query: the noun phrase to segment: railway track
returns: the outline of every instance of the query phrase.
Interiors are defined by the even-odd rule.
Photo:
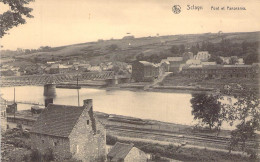
[[[163,139],[166,141],[172,141],[174,140],[182,142],[186,142],[189,144],[194,145],[199,144],[215,146],[219,146],[223,148],[227,148],[229,144],[229,138],[223,137],[212,136],[206,135],[186,135],[178,133],[173,133],[175,132],[170,133],[161,131],[162,132],[151,130],[142,130],[134,128],[128,127],[115,126],[111,125],[106,125],[107,129],[111,131],[120,133],[124,133],[129,136],[136,137],[136,136],[141,137],[148,137],[152,139],[155,138],[159,139]],[[247,142],[247,146],[251,148],[253,148],[253,146],[255,143],[256,142],[260,143],[260,141],[258,140],[256,141],[251,141]],[[260,150],[260,147],[258,147],[258,150]]]

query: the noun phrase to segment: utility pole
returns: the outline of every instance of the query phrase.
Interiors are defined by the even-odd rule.
[[[78,99],[78,106],[80,106],[79,95],[78,80],[78,71],[77,73],[77,85],[76,89],[77,87]]]
[[[14,102],[13,107],[14,105],[13,109],[14,107],[14,122],[15,120],[16,109],[15,96],[15,86],[14,89]]]

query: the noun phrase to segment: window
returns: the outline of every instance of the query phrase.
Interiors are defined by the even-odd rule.
[[[89,125],[89,120],[87,120],[87,125]]]
[[[42,140],[42,143],[44,143],[44,140]]]
[[[53,142],[53,146],[57,146],[58,144],[58,142]]]

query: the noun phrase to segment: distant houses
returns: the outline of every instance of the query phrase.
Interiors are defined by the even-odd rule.
[[[252,79],[254,78],[258,78],[259,74],[259,66],[257,65],[201,65],[193,66],[195,65],[191,65],[189,66],[183,67],[181,73],[182,76],[190,78],[223,78],[248,78]]]
[[[239,78],[243,77],[244,78],[254,78],[258,77],[259,70],[259,66],[253,65],[244,65],[243,59],[236,56],[228,57],[220,57],[223,61],[222,65],[215,62],[209,62],[211,55],[208,51],[200,51],[195,55],[193,57],[193,53],[189,52],[185,52],[182,57],[167,57],[166,59],[162,59],[159,64],[155,64],[150,62],[144,61],[137,61],[132,64],[132,78],[137,82],[152,81],[156,78],[161,74],[165,72],[172,72],[173,75],[180,75],[186,77],[190,77],[213,78],[235,78],[233,77]],[[228,63],[230,65],[225,65]]]
[[[78,160],[82,160],[84,162],[104,160],[106,159],[106,133],[105,129],[102,124],[97,121],[93,114],[93,108],[92,99],[84,100],[84,104],[82,107],[78,106],[57,105],[53,104],[49,104],[47,108],[43,110],[31,129],[30,134],[32,145],[32,149],[37,149],[41,154],[45,154],[48,151],[52,151],[56,159],[60,159],[61,160],[72,157]]]

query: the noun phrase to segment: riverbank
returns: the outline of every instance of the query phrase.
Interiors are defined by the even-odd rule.
[[[210,131],[206,129],[194,129],[193,126],[171,123],[154,120],[143,119],[125,116],[112,114],[108,114],[100,112],[94,112],[97,119],[104,125],[106,129],[108,134],[116,137],[124,141],[137,142],[144,142],[148,144],[172,145],[177,148],[187,149],[188,150],[192,149],[197,150],[201,150],[205,149],[213,152],[217,152],[228,153],[228,146],[230,135],[230,131],[226,130],[221,130],[218,135],[217,131]],[[15,121],[10,120],[14,116],[8,116],[8,124],[11,123],[10,128],[16,127],[15,122],[23,125],[23,129],[30,129],[30,126],[23,124],[26,124],[25,120],[36,121],[39,115],[40,114],[33,114],[28,110],[26,110],[17,112]],[[239,154],[242,152],[238,152],[234,151],[235,154]],[[30,123],[31,126],[34,123]],[[251,143],[248,143],[248,147]]]
[[[128,83],[113,85],[109,85],[103,84],[99,82],[95,83],[96,82],[92,82],[90,83],[77,83],[79,84],[73,83],[64,83],[60,85],[65,86],[79,86],[82,88],[91,88],[109,90],[122,90],[139,91],[156,92],[175,93],[183,93],[187,94],[196,93],[203,93],[201,92],[208,93],[214,93],[215,91],[215,89],[211,88],[207,88],[191,86],[154,86],[147,88],[145,87],[149,85],[149,83],[142,82],[140,83]]]

